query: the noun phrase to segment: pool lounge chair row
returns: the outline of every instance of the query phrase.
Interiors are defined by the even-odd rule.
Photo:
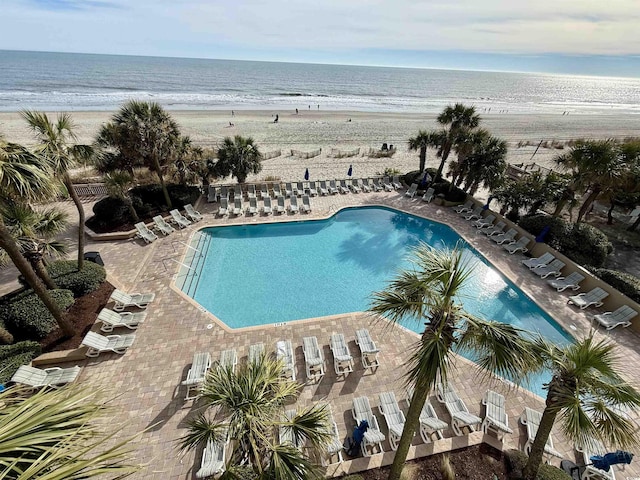
[[[275,199],[275,206],[270,197],[264,197],[262,201],[262,207],[258,206],[258,201],[255,197],[249,200],[249,206],[245,209],[241,198],[235,198],[232,207],[225,198],[221,199],[217,214],[219,216],[225,216],[230,215],[237,216],[245,214],[253,215],[257,215],[261,212],[265,215],[269,215],[274,213],[281,214],[287,212],[294,214],[299,212],[308,213],[312,211],[310,197],[304,194],[299,204],[297,196],[291,196],[287,207],[285,204],[285,197],[281,195]]]
[[[526,253],[531,243],[531,239],[525,235],[516,240],[515,238],[518,232],[514,227],[505,232],[506,223],[502,221],[497,222],[494,226],[493,222],[496,220],[495,214],[489,213],[486,217],[482,217],[482,213],[486,210],[483,206],[477,206],[473,207],[473,202],[470,201],[456,210],[468,221],[472,221],[472,225],[477,228],[480,232],[485,234],[496,243],[504,248],[508,253],[513,254],[519,252]]]
[[[188,371],[186,379],[182,381],[181,385],[186,386],[187,390],[185,400],[189,400],[197,398],[200,394],[200,390],[206,379],[207,374],[211,367],[211,356],[209,352],[196,352],[193,357],[192,363]],[[235,348],[221,351],[217,367],[226,369],[235,370],[237,363],[237,354]]]
[[[405,196],[413,199],[418,193],[418,189],[419,187],[417,183],[412,183],[408,190],[405,192]],[[432,188],[428,188],[422,196],[422,200],[428,203],[432,201],[435,197],[435,190]]]
[[[166,236],[174,232],[175,228],[166,221],[160,214],[152,218],[154,223],[152,229],[147,226],[144,222],[139,222],[135,224],[136,232],[135,238],[139,238],[145,241],[146,244],[151,243],[158,239],[157,232]],[[176,209],[169,211],[171,216],[170,221],[179,228],[185,228],[191,225],[192,221],[197,222],[204,217],[189,204],[184,206],[186,215],[192,220],[190,220],[183,215]]]

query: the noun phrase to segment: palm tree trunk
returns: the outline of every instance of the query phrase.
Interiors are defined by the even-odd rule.
[[[610,207],[607,213],[607,223],[608,225],[612,225],[613,223],[613,218],[612,213],[615,207],[615,203],[612,198]]]
[[[48,273],[43,261],[42,255],[38,253],[33,253],[27,252],[27,259],[34,271],[37,275],[43,282],[49,290],[57,289],[58,287],[52,279]]]
[[[133,205],[133,203],[131,199],[128,195],[125,195],[124,199],[123,199],[129,211],[129,213],[133,221],[137,223],[139,220],[139,218],[135,209]]]
[[[394,460],[390,470],[388,480],[400,480],[408,452],[413,440],[414,434],[420,423],[420,415],[424,404],[426,400],[431,387],[428,382],[420,382],[416,387],[407,412],[405,424],[401,438],[398,444],[398,448],[395,453]]]
[[[54,301],[36,275],[31,266],[23,256],[20,251],[11,234],[6,227],[3,220],[0,217],[0,248],[3,248],[21,274],[23,275],[26,281],[40,299],[45,305],[56,321],[66,337],[72,337],[75,333],[73,326],[68,320],[60,308]]]
[[[451,148],[451,144],[447,143],[447,144],[443,146],[441,161],[435,176],[434,179],[434,183],[438,178],[442,178],[442,174],[444,167],[445,164],[450,152]]]
[[[420,148],[419,160],[420,162],[419,166],[421,174],[425,169],[426,165],[426,152],[427,148],[426,145],[422,145]]]
[[[0,343],[7,344],[11,344],[14,342],[14,338],[9,331],[4,328],[0,327]]]
[[[532,445],[528,460],[523,472],[523,480],[535,480],[540,466],[543,460],[545,445],[551,433],[555,420],[558,411],[550,407],[550,403],[547,399],[547,406],[543,412],[540,424],[534,441]],[[549,396],[551,393],[550,389]]]
[[[158,159],[154,157],[154,163],[155,169],[159,179],[163,193],[165,198],[165,202],[168,208],[171,209],[172,205],[168,191],[162,174],[160,165]]]
[[[578,216],[576,220],[576,224],[581,223],[582,219],[586,214],[589,208],[593,203],[597,197],[600,193],[601,189],[599,186],[595,186],[582,205],[579,211]]]
[[[63,182],[77,209],[79,218],[78,223],[78,252],[77,267],[78,271],[82,271],[84,260],[84,252],[85,236],[84,232],[85,214],[83,206],[77,194],[69,176],[65,171]]]

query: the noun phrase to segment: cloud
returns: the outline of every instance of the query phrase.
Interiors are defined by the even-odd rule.
[[[120,9],[124,7],[121,4],[114,2],[99,0],[29,0],[29,2],[39,8],[47,10],[58,11],[80,11],[102,9]]]

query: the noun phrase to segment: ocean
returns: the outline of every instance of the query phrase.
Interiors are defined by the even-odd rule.
[[[479,113],[532,113],[605,114],[640,113],[640,79],[539,74],[307,64],[222,60],[8,51],[0,51],[0,111],[18,111],[24,109],[79,111],[114,110],[130,99],[155,101],[172,110],[234,109],[239,110],[316,109],[344,111],[435,113],[450,103],[459,102],[475,106]]]

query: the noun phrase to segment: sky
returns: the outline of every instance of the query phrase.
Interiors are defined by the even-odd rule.
[[[510,71],[527,71],[595,75],[640,77],[640,9],[636,0],[270,0],[2,0],[2,28],[0,32],[0,49],[253,60]]]

